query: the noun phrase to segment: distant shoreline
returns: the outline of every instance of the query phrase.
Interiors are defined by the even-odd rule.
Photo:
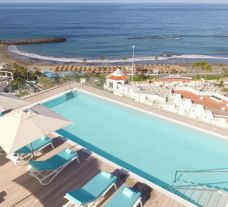
[[[117,57],[113,58],[97,57],[92,58],[84,57],[57,57],[46,55],[42,55],[35,53],[28,52],[20,50],[16,45],[10,45],[7,49],[7,50],[10,54],[16,58],[23,59],[27,59],[27,61],[35,60],[40,61],[44,61],[51,62],[56,64],[60,63],[71,64],[80,64],[84,63],[83,59],[86,59],[86,64],[97,65],[109,64],[112,65],[118,65],[120,64],[127,65],[133,61],[134,59],[135,64],[176,64],[190,63],[195,62],[201,60],[206,60],[211,63],[227,63],[228,65],[228,57],[213,56],[207,55],[188,54],[178,55],[170,55],[148,56],[135,56],[135,58],[129,57]]]
[[[58,61],[44,60],[37,58],[28,57],[10,52],[8,49],[8,46],[0,44],[0,63],[12,64],[15,63],[25,66],[29,68],[39,67],[43,69],[53,69],[55,65],[62,64],[85,65],[130,65],[131,63],[128,59],[128,61],[117,62],[111,63],[100,60],[98,62],[92,63],[86,63],[86,64],[82,62],[82,58],[80,58],[78,62],[64,62]],[[135,64],[171,64],[169,65],[177,64],[182,66],[186,68],[188,72],[189,71],[192,71],[192,63],[196,61],[199,61],[201,59],[195,60],[190,60],[189,58],[189,61],[176,61],[174,62],[169,60],[165,61],[159,61],[155,62],[153,61],[149,61],[135,62]],[[222,62],[215,63],[211,62],[212,65],[215,71],[217,72],[222,70],[220,66],[219,65],[223,63],[224,65],[228,67],[228,63],[224,63],[221,61]]]

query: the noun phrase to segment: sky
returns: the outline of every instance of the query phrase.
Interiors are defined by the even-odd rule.
[[[0,0],[0,3],[22,3],[20,2],[29,3],[227,3],[228,5],[228,0]]]

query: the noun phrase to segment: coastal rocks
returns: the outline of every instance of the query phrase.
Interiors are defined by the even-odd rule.
[[[0,44],[9,45],[18,45],[33,44],[37,44],[52,43],[65,42],[66,40],[65,38],[57,37],[50,37],[48,38],[36,38],[28,39],[12,40],[0,40]]]

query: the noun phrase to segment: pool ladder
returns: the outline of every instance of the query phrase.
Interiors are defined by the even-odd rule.
[[[75,87],[76,86],[72,86],[72,84],[76,83],[73,81],[72,81],[68,82],[68,83],[64,85],[63,89],[65,93],[69,92],[67,93],[72,92],[73,92]]]
[[[197,183],[192,180],[187,174],[190,173],[218,173],[222,172],[224,173],[228,172],[227,170],[197,170],[191,171],[181,170],[177,170],[175,174],[175,176],[173,184],[171,185],[169,190],[174,193],[200,207],[228,207],[228,193],[220,189],[202,184]],[[182,178],[181,182],[179,179]]]
[[[175,174],[174,183],[178,180],[178,175],[182,176],[180,175],[184,174],[191,173],[228,173],[228,169],[210,169],[206,170],[176,170]]]

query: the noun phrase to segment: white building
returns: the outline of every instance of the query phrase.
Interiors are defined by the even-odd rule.
[[[122,72],[120,69],[118,69],[115,71],[111,74],[110,74],[106,77],[106,81],[104,85],[104,89],[109,90],[107,91],[112,91],[121,90],[124,85],[128,83],[128,81],[129,77],[123,73]]]

